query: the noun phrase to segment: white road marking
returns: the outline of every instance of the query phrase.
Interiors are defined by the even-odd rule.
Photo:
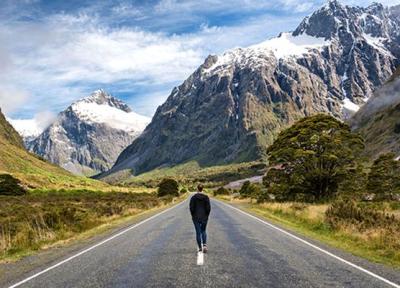
[[[340,257],[311,243],[284,230],[276,226],[257,217],[250,214],[230,205],[224,203],[218,200],[214,200],[224,205],[258,221],[276,230],[309,246],[319,251],[340,261],[348,265],[369,275],[377,279],[382,281],[391,286],[398,288],[400,288],[400,285],[393,282],[368,270],[359,266]]]
[[[197,255],[197,265],[203,265],[204,263],[204,253],[202,252],[198,252]]]
[[[18,287],[19,286],[41,275],[62,265],[88,252],[114,239],[139,226],[165,213],[182,205],[187,201],[185,200],[180,203],[163,211],[152,216],[138,223],[133,225],[114,235],[88,248],[62,261],[43,270],[9,287],[10,288]]]

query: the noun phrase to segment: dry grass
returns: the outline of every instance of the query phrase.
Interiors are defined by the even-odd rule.
[[[172,197],[158,198],[155,193],[146,193],[96,192],[84,190],[70,191],[32,192],[25,196],[0,196],[0,260],[9,258],[27,251],[37,250],[57,242],[65,240],[120,218],[135,215],[153,208],[172,202]]]

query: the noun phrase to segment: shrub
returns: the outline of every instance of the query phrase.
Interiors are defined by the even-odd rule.
[[[1,175],[0,176],[0,195],[15,196],[25,195],[27,192],[23,186],[22,186],[20,181],[16,178],[9,174],[3,174]]]
[[[180,190],[180,194],[185,194],[189,191],[185,188],[183,188]]]
[[[352,225],[356,227],[360,230],[363,230],[371,228],[398,229],[400,228],[400,222],[395,219],[394,215],[390,215],[386,213],[379,211],[375,210],[374,208],[362,206],[357,205],[354,201],[337,201],[332,204],[327,210],[325,215],[327,223],[336,229],[342,226]]]
[[[261,190],[259,186],[251,183],[250,181],[245,181],[242,186],[240,190],[239,189],[239,194],[243,197],[257,198],[260,194]]]
[[[214,190],[214,196],[221,195],[230,195],[230,191],[224,187],[220,187],[216,190]]]
[[[177,181],[173,179],[167,178],[165,178],[159,183],[158,188],[158,197],[161,197],[169,195],[174,196],[179,196],[179,185]]]

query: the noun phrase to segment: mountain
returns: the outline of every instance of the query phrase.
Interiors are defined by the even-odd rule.
[[[141,136],[122,152],[113,168],[103,176],[122,170],[128,170],[136,174],[166,165],[173,165],[195,159],[202,165],[210,165],[253,160],[264,156],[266,147],[271,144],[278,132],[302,117],[321,112],[343,119],[350,117],[372,95],[375,88],[383,84],[392,74],[399,62],[400,25],[395,8],[386,8],[377,3],[365,8],[344,6],[337,1],[329,1],[326,5],[304,19],[292,33],[282,33],[277,37],[249,47],[233,49],[217,56],[212,55],[186,80],[179,86],[174,88],[165,103],[157,109],[152,121]]]
[[[42,160],[37,156],[28,152],[24,147],[23,142],[20,136],[10,123],[6,119],[0,110],[0,174],[6,173],[11,174],[18,178],[26,186],[33,188],[58,188],[62,185],[62,188],[83,188],[98,189],[109,188],[105,183],[81,177],[77,177],[64,170],[59,167]]]
[[[49,126],[45,131],[29,144],[29,150],[75,174],[82,174],[87,175],[96,174],[111,168],[121,151],[129,145],[144,129],[150,121],[148,118],[137,114],[130,109],[128,105],[113,97],[103,90],[99,90],[94,92],[89,96],[74,103],[64,111],[60,113],[54,123]]]
[[[389,81],[381,88],[377,90],[373,97],[357,112],[351,120],[351,125],[354,130],[361,133],[365,139],[367,155],[375,159],[380,153],[393,152],[398,156],[400,156],[400,69],[399,67]]]

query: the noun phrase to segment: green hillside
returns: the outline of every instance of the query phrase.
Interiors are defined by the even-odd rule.
[[[22,138],[20,136],[6,119],[2,112],[0,107],[0,139],[4,140],[17,147],[24,149],[23,142]]]

